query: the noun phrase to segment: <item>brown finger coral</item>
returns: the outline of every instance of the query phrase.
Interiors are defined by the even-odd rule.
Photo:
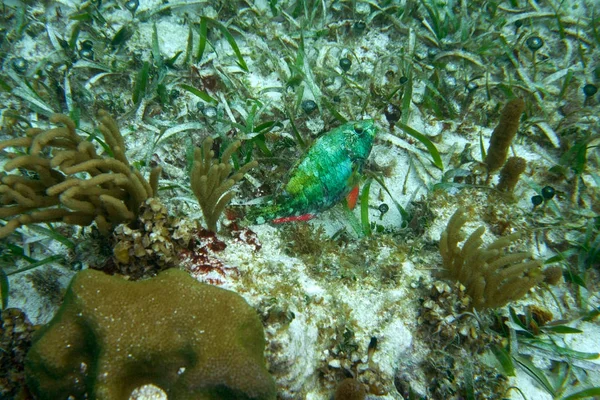
[[[233,197],[234,193],[230,190],[237,182],[241,180],[248,171],[257,165],[257,161],[254,160],[240,167],[238,171],[232,174],[232,167],[229,162],[232,155],[241,145],[240,141],[233,142],[224,150],[220,161],[214,157],[215,155],[212,149],[213,139],[209,137],[204,140],[201,149],[196,147],[195,154],[195,158],[190,176],[192,189],[198,201],[205,219],[208,231],[216,232],[218,219],[224,209]]]
[[[441,234],[439,248],[443,261],[444,275],[459,282],[466,287],[466,292],[473,300],[473,307],[477,309],[501,307],[510,301],[518,299],[543,280],[540,261],[532,259],[531,253],[525,252],[507,253],[506,249],[520,237],[519,233],[512,234],[496,240],[486,247],[482,247],[483,243],[481,237],[485,231],[485,227],[479,227],[468,237],[460,249],[458,245],[464,238],[462,228],[466,221],[465,209],[459,208],[449,220],[446,230]]]
[[[21,173],[2,176],[0,186],[0,218],[8,219],[7,224],[0,228],[0,238],[5,237],[20,226],[33,223],[58,221],[84,226],[95,222],[102,233],[107,234],[117,224],[134,219],[141,204],[156,193],[160,169],[156,168],[152,171],[149,183],[137,169],[131,167],[125,155],[124,142],[116,123],[106,112],[101,111],[99,128],[112,155],[98,155],[92,143],[76,133],[75,123],[65,115],[57,114],[51,118],[51,123],[64,125],[46,130],[34,128],[28,130],[25,137],[8,140],[0,143],[0,150],[11,148],[22,149],[8,155],[12,159],[3,166],[6,172],[18,171]]]

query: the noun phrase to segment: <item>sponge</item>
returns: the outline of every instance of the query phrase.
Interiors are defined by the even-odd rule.
[[[134,389],[145,384],[154,384],[166,392],[169,400],[248,399],[276,399],[276,390],[274,381],[267,371],[263,354],[265,343],[263,328],[255,311],[236,293],[198,282],[182,270],[170,269],[149,280],[133,282],[92,270],[80,271],[73,279],[68,289],[63,303],[54,319],[38,332],[25,361],[26,384],[36,399],[67,399],[127,400]]]
[[[363,384],[356,380],[352,378],[347,378],[342,381],[338,385],[334,396],[334,400],[364,400],[366,397],[366,392]]]
[[[505,163],[508,153],[509,147],[519,128],[519,120],[525,109],[525,102],[519,98],[515,98],[508,102],[502,111],[499,123],[495,128],[492,134],[484,163],[487,164],[488,172],[491,173],[499,169]]]

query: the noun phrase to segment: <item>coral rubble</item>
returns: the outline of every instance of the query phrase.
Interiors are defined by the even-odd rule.
[[[4,309],[0,314],[0,398],[5,399],[9,399],[16,398],[19,389],[23,387],[25,379],[24,370],[25,356],[31,345],[33,334],[36,328],[31,324],[24,313],[20,310],[13,308]]]
[[[113,236],[114,242],[113,257],[115,271],[132,279],[138,279],[155,275],[159,271],[177,266],[180,260],[183,251],[187,250],[188,246],[197,230],[197,224],[193,221],[169,216],[165,205],[157,198],[150,198],[145,201],[141,207],[135,225],[121,224],[115,228]]]

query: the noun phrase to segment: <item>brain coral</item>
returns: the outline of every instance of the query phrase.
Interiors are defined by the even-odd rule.
[[[86,270],[77,274],[71,283],[62,306],[51,322],[39,331],[27,356],[25,368],[27,386],[36,399],[92,399],[115,400],[128,399],[134,388],[151,383],[163,389],[170,400],[237,399],[275,399],[276,391],[274,381],[266,369],[263,353],[265,342],[262,326],[254,310],[236,293],[197,282],[183,271],[172,269],[161,273],[156,277],[145,281],[131,282],[96,271]]]

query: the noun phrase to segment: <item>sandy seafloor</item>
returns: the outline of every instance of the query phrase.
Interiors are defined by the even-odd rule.
[[[272,158],[254,150],[260,164],[236,190],[234,203],[243,204],[276,189],[286,170],[302,153],[295,141],[289,115],[306,140],[339,125],[330,108],[349,120],[373,118],[379,130],[366,170],[385,170],[384,182],[397,203],[420,217],[407,229],[389,195],[374,181],[369,194],[370,219],[386,230],[361,239],[339,209],[323,212],[300,228],[280,225],[249,225],[262,248],[219,234],[228,247],[214,256],[240,273],[217,277],[223,287],[240,293],[264,317],[268,362],[282,399],[329,399],[341,378],[352,376],[370,386],[369,399],[400,399],[406,387],[427,398],[461,398],[467,365],[487,374],[474,377],[475,398],[491,396],[484,380],[500,379],[490,372],[499,366],[488,350],[476,355],[475,344],[456,333],[458,340],[441,341],[434,330],[417,322],[442,264],[436,245],[450,217],[460,205],[469,208],[467,232],[486,225],[485,243],[515,230],[524,233],[519,245],[543,261],[575,247],[588,231],[598,236],[599,190],[599,95],[584,96],[584,84],[600,85],[600,5],[595,1],[345,1],[167,2],[141,0],[134,17],[121,1],[102,1],[99,10],[106,23],[90,22],[95,29],[82,28],[73,51],[61,48],[60,39],[69,40],[78,13],[90,3],[67,1],[43,2],[4,1],[0,13],[4,37],[2,45],[2,140],[24,131],[6,112],[15,113],[44,129],[49,113],[80,110],[82,127],[92,128],[97,110],[104,107],[115,116],[125,138],[129,160],[143,166],[157,161],[162,167],[160,199],[173,215],[202,222],[202,214],[189,188],[185,150],[209,135],[251,139],[252,133],[234,129],[233,122],[245,125],[254,104],[258,111],[254,125],[277,120],[282,126],[266,134],[266,146],[278,152]],[[585,272],[589,291],[566,281],[551,287],[537,287],[512,305],[518,314],[534,303],[583,333],[566,335],[552,334],[552,339],[575,350],[600,353],[600,329],[596,320],[582,322],[581,317],[598,305],[598,258]],[[481,162],[480,137],[485,150],[504,104],[513,96],[525,99],[526,111],[510,153],[527,159],[527,169],[514,190],[514,198],[503,198],[493,189],[499,174],[494,174],[487,186],[476,173]],[[575,365],[560,396],[600,385],[599,360],[574,360],[518,346],[549,377],[561,362]],[[25,274],[10,275],[9,306],[23,309],[33,323],[49,322],[58,305],[39,295]],[[158,75],[154,72],[138,105],[131,102],[134,83],[143,62],[158,63],[152,52],[154,25],[164,61],[182,51],[162,80],[169,98],[161,103],[157,96]],[[17,244],[36,259],[67,252],[60,244],[25,227],[5,240]],[[404,112],[400,121],[431,138],[441,155],[445,171],[434,167],[424,145],[389,124],[383,110],[389,102]],[[508,398],[549,399],[554,397],[519,366],[503,388],[516,387],[503,395]],[[229,27],[248,69],[243,71],[225,37],[212,25],[201,62],[196,61],[200,16],[210,17]],[[587,157],[583,169],[575,173],[563,155],[579,141],[587,140]],[[444,173],[458,169],[478,184],[468,188],[450,185],[434,191],[436,183],[454,181]],[[317,258],[298,250],[299,235],[306,238],[320,237],[324,250]],[[534,210],[530,199],[546,184],[554,187],[558,195]],[[181,83],[203,89],[219,102],[214,108],[182,88]],[[60,271],[59,281],[64,288],[74,272],[66,261],[51,265]],[[133,36],[117,46],[109,45],[118,30],[127,24]],[[93,59],[82,57],[81,42],[86,39],[93,41]],[[27,91],[25,82],[42,81],[39,98]],[[21,35],[15,32],[21,9],[29,22]],[[17,73],[11,63],[18,57],[27,60],[27,70]],[[310,99],[319,107],[309,115],[298,104]],[[556,264],[566,271],[577,266],[577,256]],[[533,52],[526,41],[534,36],[542,39],[542,46]],[[461,164],[460,153],[470,143],[472,158]],[[347,73],[338,66],[342,56],[353,62]],[[378,345],[369,360],[368,344],[374,336]],[[77,229],[70,231],[74,242],[86,240]],[[548,171],[556,165],[563,165],[563,177]],[[379,204],[388,203],[390,210],[380,218]],[[344,243],[327,239],[341,230]],[[190,26],[194,41],[188,58]],[[201,281],[216,277],[196,274]],[[496,311],[507,316],[507,306]],[[353,212],[360,221],[360,206]],[[444,323],[453,324],[451,314]]]

